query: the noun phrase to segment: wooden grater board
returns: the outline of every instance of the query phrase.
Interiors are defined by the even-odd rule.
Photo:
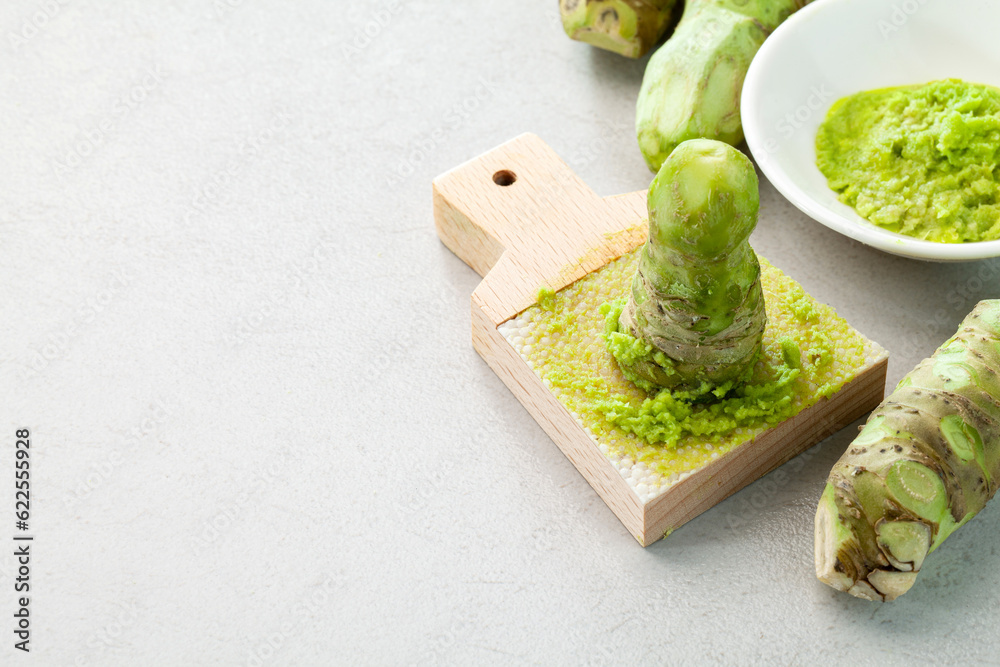
[[[472,342],[479,353],[641,544],[646,547],[737,491],[879,406],[884,396],[887,362],[884,357],[833,394],[685,477],[649,502],[643,502],[580,424],[556,398],[497,328],[536,303],[541,285],[558,291],[638,247],[647,236],[646,191],[601,199],[538,137],[527,133],[435,179],[433,186],[434,220],[442,242],[484,278],[472,295]]]

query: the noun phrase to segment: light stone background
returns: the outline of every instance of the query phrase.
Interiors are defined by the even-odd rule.
[[[8,0],[0,11],[0,463],[3,541],[11,540],[13,429],[27,425],[33,432],[32,656],[13,655],[12,548],[0,560],[0,663],[48,665],[599,664],[996,664],[1000,513],[995,504],[932,556],[911,593],[887,606],[856,600],[818,584],[812,573],[812,516],[825,476],[855,430],[845,429],[784,468],[788,480],[761,480],[649,549],[642,549],[478,356],[469,342],[469,297],[478,277],[439,243],[432,228],[430,182],[434,176],[527,130],[543,136],[602,196],[644,188],[650,179],[632,137],[633,106],[644,66],[570,41],[560,32],[554,0],[353,2]],[[754,247],[892,353],[888,379],[894,383],[947,337],[979,298],[1000,297],[1000,262],[938,265],[895,258],[853,243],[807,219],[762,182],[762,213]]]

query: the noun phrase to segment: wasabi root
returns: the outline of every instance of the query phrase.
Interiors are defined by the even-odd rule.
[[[649,238],[642,251],[629,298],[618,321],[617,331],[606,332],[607,345],[628,379],[648,390],[658,387],[701,390],[720,388],[719,395],[748,378],[759,356],[766,319],[758,259],[747,241],[757,222],[759,199],[757,175],[749,159],[731,146],[712,140],[693,140],[680,145],[662,167],[649,189]]]
[[[979,512],[996,493],[1000,471],[1000,300],[982,301],[965,320],[957,333],[902,380],[895,390],[872,415],[856,440],[833,468],[818,508],[815,523],[815,564],[818,578],[832,587],[868,600],[892,600],[910,590],[929,553]]]
[[[560,11],[564,29],[569,37],[631,58],[638,58],[644,55],[658,42],[669,26],[672,12],[677,0],[560,0]]]
[[[636,129],[640,149],[651,169],[656,172],[677,145],[694,138],[711,138],[735,145],[744,140],[740,112],[740,99],[744,80],[752,60],[765,40],[786,18],[809,2],[809,0],[688,0],[682,19],[671,38],[656,52],[647,65],[637,104]]]

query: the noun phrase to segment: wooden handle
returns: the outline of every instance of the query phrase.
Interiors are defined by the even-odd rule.
[[[496,326],[503,323],[537,301],[538,290],[544,285],[556,291],[639,245],[646,235],[645,191],[609,198],[598,197],[537,135],[525,134],[435,179],[433,186],[434,213],[438,233],[445,245],[485,278],[472,297]]]

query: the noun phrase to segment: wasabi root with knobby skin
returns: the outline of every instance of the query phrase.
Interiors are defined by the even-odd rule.
[[[869,600],[893,600],[910,589],[928,554],[980,511],[996,492],[1000,473],[1000,300],[982,301],[965,320],[957,333],[929,358],[920,363],[870,417],[862,432],[833,468],[817,512],[815,526],[815,556],[817,577],[832,587]]]
[[[651,169],[655,172],[678,144],[698,137],[716,139],[734,145],[744,140],[740,112],[740,99],[744,80],[752,60],[767,37],[791,14],[807,4],[809,0],[688,0],[683,16],[673,35],[653,56],[647,66],[637,104],[636,129],[640,149]]]
[[[642,57],[658,42],[669,26],[672,12],[677,0],[560,0],[560,11],[564,29],[569,37],[632,58]]]
[[[730,387],[747,379],[760,353],[766,320],[758,260],[747,239],[757,224],[759,196],[757,175],[749,158],[727,144],[709,140],[692,140],[679,146],[661,168],[649,189],[649,240],[644,246],[629,298],[618,321],[618,332],[609,332],[608,345],[627,378],[646,390],[656,387],[687,389]]]

